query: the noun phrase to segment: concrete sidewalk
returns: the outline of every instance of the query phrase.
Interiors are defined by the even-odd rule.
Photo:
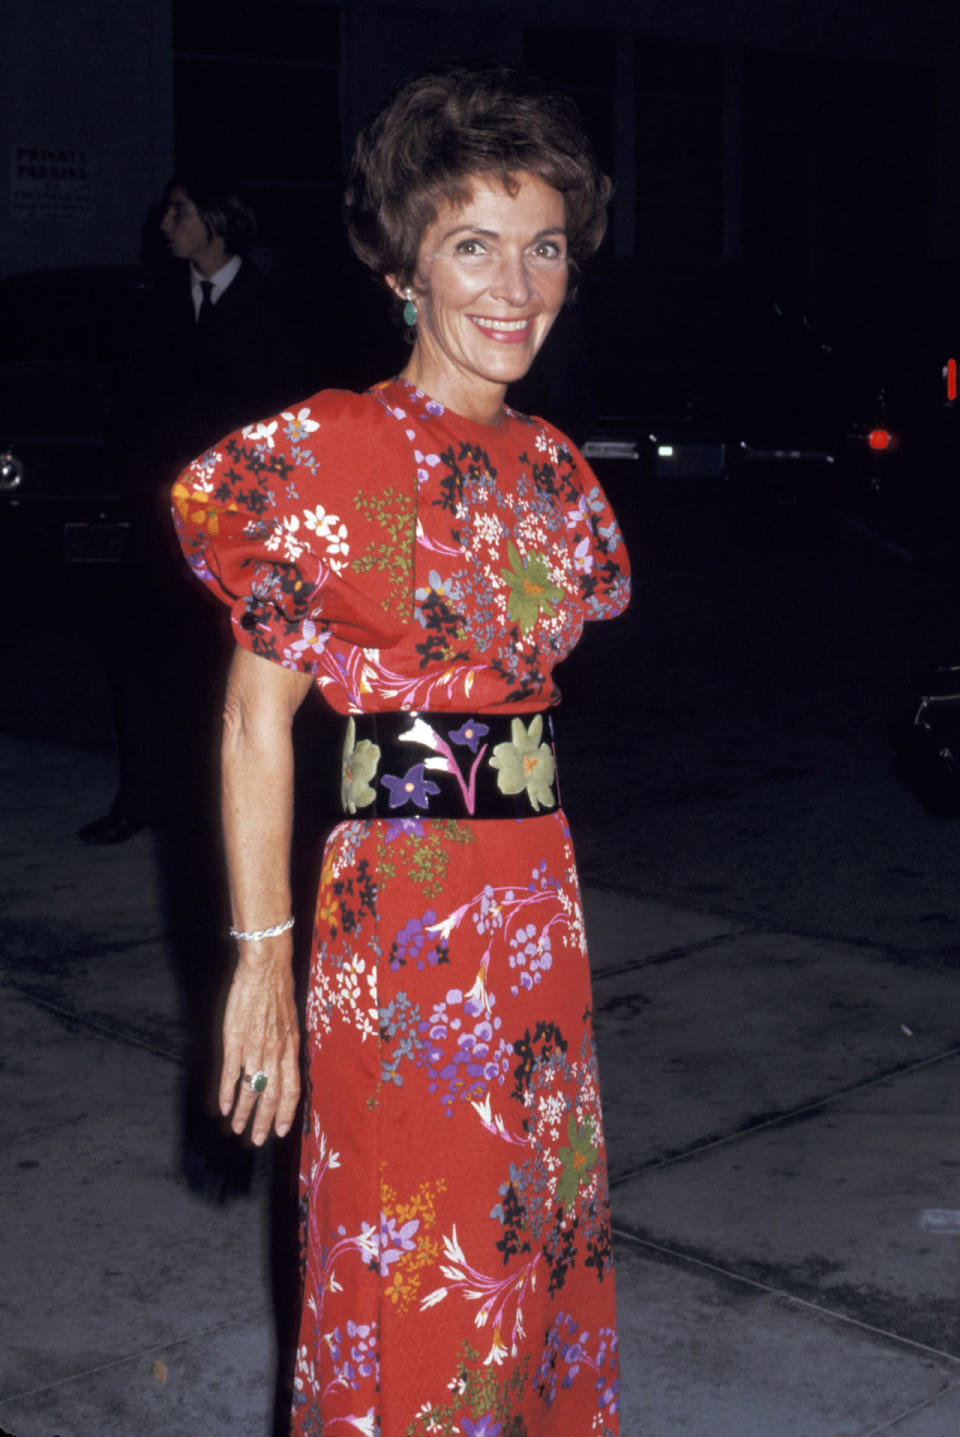
[[[954,969],[872,946],[841,943],[592,889],[585,893],[606,1104],[621,1305],[624,1437],[765,1437],[892,1433],[905,1437],[960,1435],[960,1122],[960,1010]],[[177,1143],[186,1043],[153,835],[114,849],[85,849],[74,836],[109,791],[113,760],[98,753],[0,736],[0,795],[6,817],[0,851],[4,897],[0,1085],[3,1251],[0,1429],[17,1437],[266,1437],[270,1430],[275,1352],[269,1252],[270,1164],[258,1162],[248,1194],[218,1205],[194,1193],[181,1174]]]

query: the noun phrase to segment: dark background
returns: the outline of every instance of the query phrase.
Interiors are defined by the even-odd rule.
[[[783,483],[664,482],[635,462],[597,463],[634,557],[635,599],[626,617],[592,631],[561,672],[560,777],[585,881],[831,938],[880,943],[911,961],[957,961],[957,820],[903,766],[902,727],[911,719],[912,674],[958,641],[956,448],[943,388],[942,362],[959,352],[954,97],[960,39],[953,5],[883,5],[674,7],[597,5],[590,27],[568,7],[518,3],[505,10],[178,0],[151,6],[158,97],[144,109],[144,172],[101,174],[100,185],[144,194],[135,225],[84,229],[79,291],[65,257],[75,236],[19,235],[18,260],[5,266],[4,293],[36,298],[9,306],[0,329],[3,365],[75,358],[77,375],[29,417],[41,438],[70,413],[75,441],[122,348],[128,297],[158,263],[147,208],[175,167],[211,148],[243,178],[262,221],[258,259],[300,314],[315,384],[361,385],[383,377],[403,355],[384,300],[345,251],[338,216],[345,161],[356,125],[411,70],[459,54],[486,54],[526,65],[574,92],[617,190],[610,235],[528,388],[524,403],[558,421],[684,414],[693,396],[721,394],[754,411],[795,390],[852,415],[854,400],[888,386],[910,438],[894,480],[876,490],[837,474]],[[0,727],[37,741],[110,752],[113,738],[103,639],[110,575],[23,545],[4,561]],[[160,850],[176,960],[198,1068],[184,1108],[184,1166],[194,1182],[220,1197],[249,1183],[249,1159],[214,1147],[199,1117],[212,1063],[215,999],[231,955],[210,939],[225,926],[211,761],[191,790],[173,770],[180,811]],[[309,934],[309,894],[338,764],[332,727],[312,698],[298,722],[298,933]],[[87,50],[76,57],[91,98],[77,125],[93,127],[101,81],[124,65],[112,6],[88,3]],[[74,123],[74,95],[48,72],[38,46],[29,124],[39,140]],[[0,440],[25,421],[25,389],[3,388]],[[282,1215],[295,1185],[279,1160],[276,1210]],[[806,391],[809,348],[833,358]],[[196,763],[196,735],[182,732],[182,753]]]

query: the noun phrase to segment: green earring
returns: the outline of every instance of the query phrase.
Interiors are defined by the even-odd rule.
[[[416,304],[410,296],[411,292],[409,290],[405,292],[407,296],[406,302],[403,307],[402,314],[404,322],[408,327],[412,328],[417,325],[418,315]]]

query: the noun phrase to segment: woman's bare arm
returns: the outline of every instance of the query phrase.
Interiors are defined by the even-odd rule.
[[[293,802],[292,720],[312,683],[311,677],[285,669],[238,647],[232,660],[225,707],[222,755],[224,825],[233,923],[241,931],[257,931],[283,922],[291,912],[289,869]],[[238,942],[238,959],[223,1022],[223,1063],[219,1094],[220,1108],[238,1134],[243,1131],[256,1104],[251,1134],[254,1144],[263,1144],[272,1128],[282,1137],[292,1124],[299,1095],[299,1031],[292,970],[292,934],[288,932],[270,939]],[[267,1088],[258,1097],[238,1081],[243,1073],[252,1074],[262,1069],[268,1076]]]

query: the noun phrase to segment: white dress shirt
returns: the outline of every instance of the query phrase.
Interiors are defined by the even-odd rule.
[[[199,316],[199,312],[203,296],[201,282],[208,278],[212,285],[211,296],[211,305],[216,305],[222,295],[232,282],[241,268],[242,260],[239,256],[235,255],[214,274],[208,277],[202,274],[191,264],[191,290],[195,319]]]

